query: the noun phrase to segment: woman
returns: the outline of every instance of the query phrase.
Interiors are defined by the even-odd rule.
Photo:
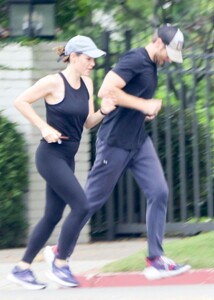
[[[104,99],[99,110],[95,114],[93,100],[93,87],[92,80],[88,77],[90,73],[95,65],[95,59],[105,54],[105,52],[97,48],[93,41],[89,38],[85,36],[77,36],[68,41],[65,47],[58,48],[59,57],[68,65],[62,72],[46,76],[39,80],[31,87],[22,93],[15,101],[15,107],[33,124],[41,131],[42,139],[36,152],[36,165],[39,173],[46,180],[46,203],[44,215],[35,228],[29,240],[26,250],[22,259],[13,269],[9,277],[10,280],[30,289],[42,289],[46,287],[46,284],[38,282],[30,268],[32,261],[48,240],[56,225],[60,220],[67,204],[71,209],[62,226],[58,242],[58,252],[55,258],[49,275],[51,279],[65,286],[76,286],[79,284],[72,274],[66,259],[68,256],[71,242],[76,234],[75,228],[78,228],[83,220],[89,212],[89,206],[84,192],[82,188],[74,174],[74,157],[78,150],[83,129],[83,125],[87,128],[91,128],[98,124],[104,117],[108,113],[115,108],[110,99]],[[45,100],[47,121],[42,120],[30,105],[42,98]]]

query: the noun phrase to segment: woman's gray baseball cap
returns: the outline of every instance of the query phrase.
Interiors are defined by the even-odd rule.
[[[175,26],[169,25],[171,24],[165,24],[167,25],[162,25],[158,30],[158,37],[160,37],[165,45],[166,45],[166,48],[168,56],[173,62],[181,63],[183,62],[182,51],[184,41],[184,37],[182,32]]]
[[[79,35],[77,35],[69,40],[66,45],[65,48],[64,54],[66,55],[70,55],[73,52],[78,53],[82,53],[92,58],[97,58],[102,56],[106,54],[107,53],[103,51],[99,49],[98,49],[94,42],[93,42],[91,38],[85,36]]]

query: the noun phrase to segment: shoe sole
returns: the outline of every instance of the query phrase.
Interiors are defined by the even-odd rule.
[[[183,267],[182,266],[179,270],[165,271],[159,271],[155,268],[154,267],[150,267],[146,268],[143,272],[143,275],[149,280],[153,280],[165,278],[176,276],[184,273],[190,270],[191,268],[191,266],[187,265]]]
[[[25,282],[20,280],[13,275],[14,274],[9,274],[7,277],[8,280],[14,283],[18,284],[27,289],[33,290],[37,290],[44,289],[48,286],[44,285],[35,285],[28,283]]]
[[[46,275],[48,278],[56,283],[60,284],[60,285],[68,287],[75,287],[79,286],[78,282],[77,284],[68,282],[62,280],[56,276],[50,271],[48,271],[47,273],[46,271]]]

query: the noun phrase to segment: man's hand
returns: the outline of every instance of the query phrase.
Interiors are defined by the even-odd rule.
[[[159,112],[162,106],[162,100],[158,99],[153,99],[149,100],[144,100],[144,103],[142,111],[147,117],[151,119],[152,118],[154,118]]]

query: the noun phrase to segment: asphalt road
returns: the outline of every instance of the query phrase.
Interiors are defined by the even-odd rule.
[[[175,286],[139,287],[122,287],[94,288],[76,288],[72,289],[58,288],[48,288],[45,290],[36,291],[32,291],[21,289],[16,289],[4,291],[0,291],[0,299],[3,300],[214,300],[214,285],[204,285],[200,286],[190,285],[186,286],[180,285]]]

